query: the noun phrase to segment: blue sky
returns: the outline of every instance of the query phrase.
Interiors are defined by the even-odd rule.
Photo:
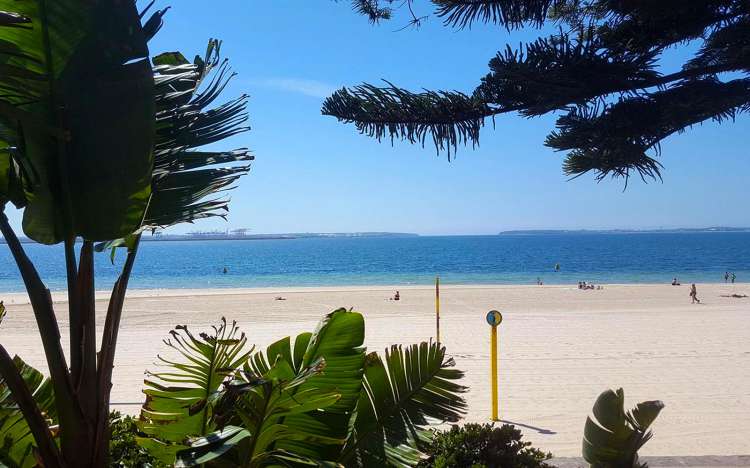
[[[664,182],[645,185],[634,178],[626,192],[621,180],[596,183],[591,176],[567,181],[561,170],[562,155],[543,146],[544,136],[553,128],[554,116],[528,120],[515,115],[500,116],[483,130],[480,149],[460,148],[457,159],[449,163],[444,155],[438,157],[432,147],[423,148],[405,143],[379,143],[319,112],[323,98],[338,87],[385,78],[403,87],[454,89],[470,92],[487,70],[487,62],[501,48],[537,37],[533,29],[511,34],[496,26],[476,26],[470,31],[456,31],[444,27],[432,16],[421,29],[393,32],[406,22],[405,16],[376,27],[351,11],[347,0],[297,0],[204,2],[185,0],[172,2],[165,26],[151,45],[151,54],[180,49],[187,57],[204,51],[207,39],[214,37],[224,40],[222,51],[239,75],[225,94],[227,99],[243,92],[250,93],[251,132],[233,139],[225,147],[249,146],[257,156],[251,172],[233,193],[229,221],[211,220],[171,229],[171,233],[200,229],[250,228],[254,233],[376,231],[414,232],[424,234],[486,234],[508,229],[541,228],[629,228],[696,227],[713,225],[750,226],[750,212],[745,205],[750,198],[748,141],[750,118],[744,114],[733,124],[706,123],[663,143]],[[666,65],[674,69],[683,53],[673,52]],[[10,213],[16,227],[19,223],[20,213]],[[424,13],[431,9],[421,2]]]

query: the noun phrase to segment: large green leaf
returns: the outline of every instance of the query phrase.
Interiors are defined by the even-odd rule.
[[[4,381],[0,380],[0,465],[5,465],[11,467],[34,467],[38,464],[34,454],[35,442],[32,434],[20,410],[12,398],[9,389]],[[18,370],[41,412],[48,419],[50,426],[57,420],[54,394],[51,382],[38,371],[25,363],[16,355],[14,362]]]
[[[249,172],[249,163],[255,157],[245,148],[223,151],[208,151],[199,149],[248,130],[246,107],[247,96],[242,96],[216,107],[211,107],[234,75],[230,73],[227,60],[220,60],[220,40],[210,40],[204,58],[197,56],[192,64],[180,52],[166,52],[153,58],[157,129],[150,197],[147,210],[137,231],[152,230],[209,217],[226,217],[229,200],[221,195],[234,188],[233,183]],[[126,246],[132,249],[132,239],[118,239],[111,242],[97,244],[97,251]]]
[[[149,374],[150,378],[145,380],[146,401],[142,407],[139,428],[155,440],[143,444],[156,457],[167,463],[173,463],[176,451],[187,447],[186,438],[205,435],[216,429],[212,421],[213,409],[220,394],[219,390],[223,381],[248,359],[250,350],[245,349],[247,340],[244,333],[240,333],[235,323],[229,324],[223,318],[221,324],[214,327],[212,335],[204,334],[196,337],[184,326],[179,326],[171,332],[171,338],[164,342],[184,359],[177,361],[159,356],[159,362],[169,370]]]
[[[313,376],[300,386],[298,392],[316,388],[333,391],[340,394],[340,399],[333,405],[322,411],[295,414],[284,419],[282,423],[291,428],[309,434],[325,435],[340,442],[336,444],[322,444],[317,440],[287,440],[277,443],[276,447],[310,457],[328,460],[336,459],[349,432],[351,420],[361,393],[365,350],[362,346],[364,341],[364,320],[362,315],[342,308],[327,315],[319,324],[315,332],[297,335],[292,350],[290,337],[280,340],[268,347],[265,354],[257,352],[251,361],[254,372],[260,375],[268,375],[268,362],[285,361],[288,374],[282,377],[290,379],[319,359],[325,359],[325,369],[321,374]]]
[[[324,360],[317,361],[293,375],[287,361],[279,357],[263,378],[251,372],[243,372],[243,378],[228,384],[216,411],[217,419],[228,416],[231,421],[241,425],[224,427],[211,434],[191,440],[191,447],[177,453],[178,466],[192,466],[218,459],[226,466],[258,467],[278,464],[282,455],[290,464],[294,458],[294,464],[309,464],[317,466],[329,462],[316,453],[311,456],[277,447],[286,442],[305,442],[323,445],[341,445],[344,439],[337,439],[330,435],[306,432],[298,427],[285,424],[290,418],[298,415],[327,410],[341,398],[337,393],[309,386],[307,382],[321,374],[325,367]]]
[[[465,411],[466,403],[461,394],[467,389],[455,382],[464,376],[462,372],[453,368],[454,360],[445,356],[445,348],[436,343],[423,343],[404,348],[395,345],[386,350],[385,362],[375,353],[370,353],[365,360],[364,388],[360,395],[354,427],[341,458],[342,462],[348,466],[415,466],[422,456],[418,445],[428,440],[426,429],[431,422],[457,422]]]
[[[232,165],[252,160],[253,156],[245,148],[228,151],[201,151],[197,149],[249,130],[246,109],[247,96],[242,96],[215,107],[211,107],[233,76],[226,60],[220,60],[221,41],[210,40],[204,58],[196,57],[192,64],[179,52],[164,53],[153,59],[156,86],[157,132],[151,200],[143,224],[144,228],[157,228],[207,217],[224,216],[227,210],[227,201],[217,195],[228,190],[237,179],[249,171],[248,164]],[[217,169],[209,167],[223,165]]]
[[[42,243],[55,243],[77,234],[89,240],[108,240],[128,235],[139,227],[150,195],[153,146],[155,137],[153,76],[147,60],[146,42],[155,30],[163,12],[156,13],[143,29],[135,2],[112,0],[86,2],[79,0],[0,0],[0,10],[14,13],[15,22],[0,22],[0,129],[12,136],[7,142],[28,160],[36,176],[26,201],[23,224],[26,235]]]
[[[583,449],[583,458],[593,466],[624,468],[644,467],[647,465],[639,463],[637,451],[651,438],[652,434],[648,429],[665,405],[660,401],[649,401],[640,403],[631,411],[626,413],[624,409],[624,392],[621,388],[617,390],[607,390],[598,397],[593,407],[592,415],[587,418],[584,430]]]
[[[11,202],[18,208],[22,208],[26,205],[27,195],[26,190],[33,179],[30,176],[19,157],[17,150],[8,146],[6,142],[0,141],[0,210],[2,210],[7,202]]]

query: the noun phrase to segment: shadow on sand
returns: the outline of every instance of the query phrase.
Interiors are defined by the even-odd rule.
[[[506,424],[510,424],[515,426],[533,430],[541,434],[548,435],[554,435],[558,432],[547,429],[537,427],[525,424],[501,419],[497,422],[500,422]]]

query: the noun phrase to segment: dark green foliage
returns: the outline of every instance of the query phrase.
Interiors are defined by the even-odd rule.
[[[37,446],[28,423],[11,394],[11,391],[4,378],[0,378],[0,465],[23,468],[36,466],[36,456]],[[44,377],[42,373],[27,364],[19,357],[15,355],[13,362],[22,378],[23,382],[29,390],[48,427],[58,424],[58,419],[55,404],[55,396],[50,380]],[[0,316],[4,311],[4,307],[0,301]]]
[[[198,219],[217,216],[224,217],[228,209],[228,200],[219,196],[250,169],[245,162],[255,159],[246,148],[224,151],[205,151],[201,148],[249,130],[247,123],[247,96],[243,95],[218,105],[214,104],[234,76],[226,60],[220,57],[221,41],[210,39],[204,57],[196,56],[192,64],[179,51],[162,54],[153,59],[156,91],[156,112],[157,126],[152,185],[152,196],[141,229],[161,228],[184,222],[192,222]],[[246,164],[228,166],[239,161]]]
[[[147,467],[160,468],[169,466],[160,462],[153,457],[144,449],[137,444],[138,429],[134,418],[130,416],[124,416],[114,410],[110,415],[110,421],[111,437],[110,444],[111,466],[115,468]]]
[[[450,159],[451,149],[462,143],[476,142],[485,117],[493,115],[493,109],[480,99],[459,92],[429,91],[421,93],[411,93],[398,88],[388,83],[389,87],[379,88],[367,84],[337,91],[324,103],[324,113],[331,115],[347,114],[360,132],[379,139],[388,136],[400,135],[412,143],[424,144],[428,134],[438,151],[447,150]]]
[[[0,8],[12,21],[0,23],[0,137],[3,156],[0,160],[0,205],[9,199],[19,206],[25,206],[23,225],[27,237],[52,245],[77,235],[92,240],[105,240],[128,234],[139,224],[148,200],[155,131],[153,89],[153,77],[150,71],[147,43],[160,24],[162,12],[156,12],[145,29],[134,2],[122,1],[81,2],[77,0],[39,1],[18,1],[0,0]],[[8,155],[15,161],[9,170]]]
[[[452,467],[494,468],[552,468],[545,461],[550,459],[552,455],[532,447],[531,443],[522,440],[522,434],[520,430],[511,425],[505,424],[499,427],[489,424],[477,424],[471,423],[463,426],[453,426],[449,431],[436,431],[432,442],[425,452],[430,456],[418,466],[423,467],[447,468]]]
[[[177,326],[170,334],[170,338],[164,341],[173,354],[187,359],[188,363],[176,362],[157,355],[158,363],[163,370],[156,372],[147,372],[148,378],[144,381],[146,401],[143,405],[138,423],[139,429],[150,438],[145,438],[140,442],[155,457],[166,463],[173,461],[176,451],[187,448],[186,436],[203,436],[215,430],[217,425],[213,422],[214,406],[219,398],[222,382],[244,364],[250,355],[250,350],[246,349],[247,340],[244,333],[240,333],[235,323],[229,324],[223,318],[221,323],[213,328],[213,334],[202,333],[197,336],[192,334],[186,326]]]
[[[392,13],[392,9],[386,6],[381,6],[379,0],[352,0],[352,8],[358,13],[367,16],[372,23],[377,23],[381,20],[387,20],[391,18]]]
[[[253,159],[246,149],[203,151],[204,147],[247,130],[244,95],[221,105],[213,105],[231,77],[226,60],[219,59],[219,41],[211,40],[206,55],[189,62],[177,52],[160,55],[151,64],[146,43],[160,29],[166,8],[146,16],[154,1],[139,12],[134,0],[103,0],[89,3],[79,0],[0,0],[0,228],[27,287],[47,359],[59,425],[51,431],[40,406],[24,383],[24,377],[0,344],[0,370],[36,443],[37,458],[48,468],[63,466],[100,467],[108,458],[109,397],[116,345],[125,296],[142,231],[213,216],[225,216],[228,202],[222,196],[249,167],[230,164]],[[50,244],[64,241],[68,292],[70,348],[67,358],[62,348],[58,314],[46,288],[3,212],[8,201],[24,210],[23,228],[28,238]],[[128,248],[127,258],[110,297],[101,340],[97,339],[93,242]],[[76,259],[75,238],[85,240]]]
[[[431,421],[457,422],[465,411],[466,404],[461,394],[468,390],[455,382],[464,376],[462,371],[452,368],[455,364],[452,358],[445,358],[445,348],[436,343],[423,343],[406,347],[394,345],[385,351],[385,360],[376,353],[369,353],[365,361],[364,381],[353,429],[340,460],[347,466],[412,466],[419,462],[422,455],[420,447],[431,439],[428,429]]]
[[[496,24],[511,29],[527,26],[555,25],[560,31],[517,48],[507,47],[488,62],[490,71],[471,94],[456,92],[411,92],[392,85],[378,87],[367,84],[339,90],[324,102],[322,112],[347,123],[354,123],[360,132],[376,138],[399,138],[423,144],[429,135],[438,151],[447,150],[449,158],[459,143],[479,143],[479,130],[487,117],[516,111],[525,118],[558,112],[557,127],[546,140],[545,145],[568,154],[563,166],[564,174],[575,177],[592,171],[599,180],[609,176],[627,178],[635,173],[644,180],[661,178],[660,141],[702,122],[733,120],[737,114],[750,111],[750,4],[745,0],[670,0],[631,2],[607,0],[432,0],[436,13],[448,27],[464,28],[478,22]],[[659,68],[659,62],[666,49],[699,43],[698,51],[676,71],[668,73]],[[376,10],[394,2],[383,0],[367,2]],[[416,19],[411,0],[406,0],[410,15]]]
[[[211,335],[203,334],[197,339],[183,329],[172,333],[173,340],[181,340],[177,350],[182,358],[173,361],[161,360],[168,368],[147,381],[146,398],[137,426],[149,437],[138,437],[138,443],[165,464],[176,460],[180,466],[240,466],[257,467],[282,464],[289,466],[415,466],[423,456],[419,448],[430,439],[429,426],[437,422],[456,422],[467,408],[462,395],[467,389],[455,382],[464,375],[445,354],[445,348],[436,343],[423,343],[406,347],[393,346],[386,350],[384,360],[375,353],[366,354],[363,345],[365,329],[363,315],[340,308],[325,317],[314,332],[281,339],[262,351],[249,355],[243,351],[244,337],[237,339],[235,327],[218,326]]]

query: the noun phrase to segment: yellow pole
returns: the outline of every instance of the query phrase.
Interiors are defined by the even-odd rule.
[[[497,326],[491,326],[491,376],[492,380],[491,384],[492,392],[492,421],[498,421],[498,349]]]
[[[439,285],[440,281],[438,276],[436,279],[436,335],[436,339],[439,344],[440,342],[440,300]]]

